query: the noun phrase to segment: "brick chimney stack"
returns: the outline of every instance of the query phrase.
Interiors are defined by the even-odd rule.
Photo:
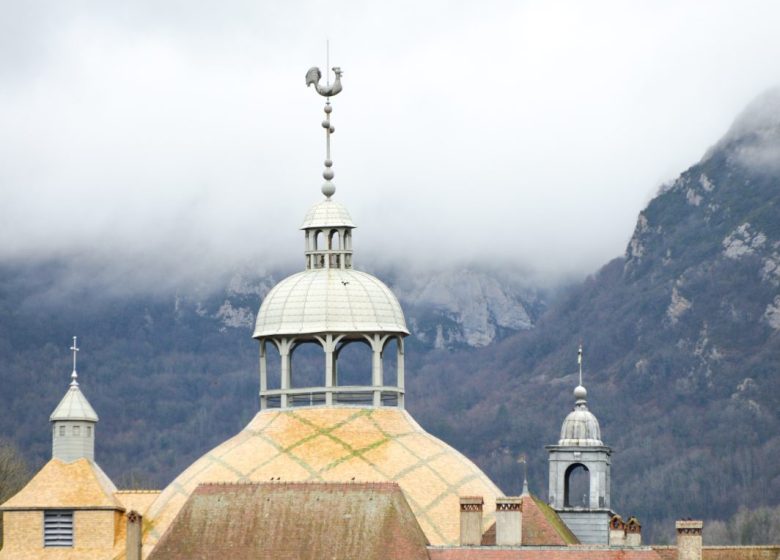
[[[699,520],[680,520],[676,522],[678,560],[702,560],[702,536],[703,522]]]
[[[626,535],[625,524],[620,515],[616,514],[610,519],[609,534],[609,546],[626,546]]]
[[[481,546],[482,532],[483,498],[479,496],[465,496],[460,498],[460,544],[464,546]]]
[[[126,536],[126,560],[141,560],[142,554],[142,525],[143,517],[137,512],[133,510],[126,514],[127,523]]]
[[[501,546],[520,546],[522,543],[522,497],[500,497],[496,499],[496,545]]]
[[[635,516],[631,516],[625,524],[625,546],[641,546],[642,542],[641,535],[641,525]]]

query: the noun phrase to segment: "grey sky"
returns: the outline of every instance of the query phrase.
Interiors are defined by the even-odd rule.
[[[356,262],[413,260],[417,265],[490,259],[516,263],[556,277],[585,274],[623,251],[638,213],[660,184],[697,161],[751,99],[780,81],[780,4],[772,1],[709,1],[353,2],[18,2],[0,1],[0,258],[80,254],[162,273],[199,274],[249,260],[261,269],[301,262],[302,238],[296,230],[308,206],[319,200],[323,154],[322,99],[304,85],[304,74],[311,65],[324,66],[324,38],[331,39],[331,63],[344,68],[344,90],[333,102],[336,198],[347,205],[360,229],[356,232]]]

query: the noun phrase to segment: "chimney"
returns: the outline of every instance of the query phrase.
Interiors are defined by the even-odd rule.
[[[609,528],[609,546],[626,546],[626,535],[625,524],[620,516],[616,514],[611,517]]]
[[[699,520],[680,520],[676,522],[677,540],[677,555],[678,560],[702,560],[702,534],[703,522]]]
[[[522,543],[522,497],[500,497],[496,499],[496,545],[501,546],[520,546]]]
[[[641,525],[636,517],[631,516],[625,525],[625,546],[632,546],[636,547],[641,546]]]
[[[142,522],[143,518],[136,510],[131,510],[126,516],[127,520],[126,539],[126,560],[141,560],[142,544]]]
[[[483,498],[480,496],[465,496],[460,498],[460,544],[463,546],[478,546],[481,544],[482,532],[482,526]]]

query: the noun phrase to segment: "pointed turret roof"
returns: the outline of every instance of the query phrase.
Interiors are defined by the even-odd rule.
[[[97,422],[99,419],[96,413],[80,389],[77,383],[73,382],[63,398],[50,416],[50,421],[60,421],[64,420]]]
[[[79,349],[77,346],[77,337],[74,336],[72,349],[73,355],[73,370],[71,374],[71,381],[68,391],[50,416],[50,421],[61,421],[65,420],[98,422],[99,418],[90,404],[79,388],[77,368],[77,353]]]

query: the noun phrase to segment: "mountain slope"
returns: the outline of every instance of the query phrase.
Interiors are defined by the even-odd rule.
[[[581,339],[585,344],[586,384],[590,393],[590,407],[601,420],[603,438],[617,450],[613,460],[613,506],[621,512],[639,515],[655,533],[671,524],[652,523],[668,517],[686,515],[721,518],[732,514],[740,505],[777,504],[780,497],[780,293],[780,92],[772,92],[760,99],[739,118],[729,133],[697,163],[664,188],[640,215],[625,256],[614,260],[554,303],[533,331],[515,335],[488,350],[447,358],[444,364],[427,363],[420,388],[435,386],[440,370],[454,373],[447,383],[459,387],[454,395],[436,390],[428,393],[431,404],[423,419],[493,468],[501,488],[518,488],[518,470],[512,458],[519,450],[533,453],[532,481],[541,494],[546,487],[545,458],[541,446],[555,442],[560,423],[573,403],[570,391],[576,384],[576,348]],[[455,403],[454,412],[447,421],[438,412]]]

